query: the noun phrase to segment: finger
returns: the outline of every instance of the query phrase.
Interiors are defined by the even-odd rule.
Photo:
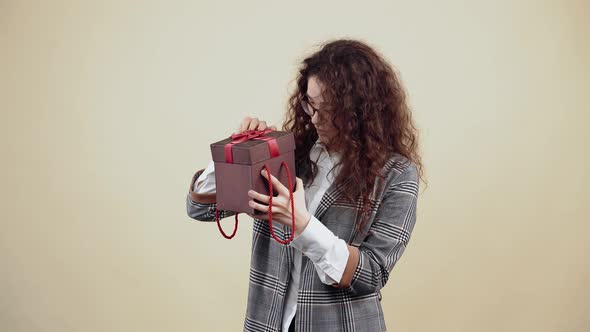
[[[248,130],[247,129],[249,125],[252,120],[252,118],[248,116],[244,117],[246,118],[243,118],[238,129],[238,133],[240,133],[246,130]]]
[[[270,174],[273,187],[274,190],[280,194],[278,195],[283,195],[288,197],[290,194],[286,187],[275,177],[271,174]],[[261,172],[261,173],[268,181],[268,176],[265,168]]]
[[[261,121],[258,125],[258,130],[265,130],[267,128],[267,124],[266,121]]]
[[[261,212],[267,213],[268,211],[268,206],[266,205],[260,204],[252,200],[249,200],[249,206]]]
[[[248,192],[248,196],[251,198],[255,199],[263,203],[269,203],[270,197],[266,195],[264,195],[253,190],[249,190]]]
[[[277,130],[276,126],[272,125],[274,126],[270,126],[271,129],[276,130]]]
[[[264,213],[266,214],[248,214],[254,219],[264,220],[268,221],[269,220],[269,216],[268,213]]]
[[[301,178],[296,177],[296,184],[295,191],[297,191],[301,188],[302,190],[303,186],[303,182]]]
[[[252,119],[248,126],[247,130],[252,130],[256,129],[259,123],[260,122],[258,118],[253,118],[255,119]]]

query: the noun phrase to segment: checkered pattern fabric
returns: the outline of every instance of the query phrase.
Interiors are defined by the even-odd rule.
[[[360,255],[350,288],[335,288],[321,282],[312,263],[307,257],[303,257],[295,323],[295,331],[329,332],[334,331],[386,331],[381,302],[381,290],[386,284],[392,270],[401,257],[408,244],[415,223],[419,180],[416,166],[396,153],[385,165],[382,171],[384,178],[378,178],[371,197],[371,208],[369,221],[364,226],[364,232],[358,232],[354,226],[359,220],[360,201],[354,204],[344,199],[340,186],[333,185],[326,191],[315,213],[316,217],[338,237],[359,248]],[[294,248],[277,243],[271,236],[268,223],[254,218],[248,298],[244,331],[281,332],[282,314],[294,257]],[[187,213],[190,218],[201,221],[215,221],[215,203],[201,203],[193,201],[190,194],[186,198]],[[277,223],[273,225],[276,236],[284,239],[290,236],[291,228]],[[220,218],[232,217],[235,212],[220,210]],[[193,177],[194,181],[203,170],[199,170]],[[210,231],[217,232],[216,226]]]

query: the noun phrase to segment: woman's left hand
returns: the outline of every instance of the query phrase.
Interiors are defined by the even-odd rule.
[[[273,222],[277,222],[292,228],[292,214],[289,190],[275,177],[271,174],[271,178],[273,189],[279,196],[273,196],[272,201],[272,216]],[[305,197],[305,192],[303,186],[303,182],[300,178],[296,178],[296,187],[293,193],[293,197],[295,213],[295,233],[298,234],[308,225],[311,215],[306,208]],[[269,220],[268,212],[269,208],[268,204],[270,197],[257,192],[249,189],[248,194],[251,199],[248,204],[253,208],[265,214],[247,214],[253,218],[264,220]],[[264,168],[260,174],[268,180],[267,172]],[[258,200],[264,204],[257,203],[254,199]]]

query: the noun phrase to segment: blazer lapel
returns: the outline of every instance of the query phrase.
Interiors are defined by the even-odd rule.
[[[336,183],[332,183],[326,191],[323,196],[314,214],[317,219],[320,220],[333,203],[343,194],[343,184],[339,186],[336,186]]]

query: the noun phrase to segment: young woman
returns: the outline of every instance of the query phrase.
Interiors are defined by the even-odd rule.
[[[292,242],[283,246],[271,237],[268,221],[268,196],[252,191],[248,192],[251,206],[264,214],[254,216],[253,235],[248,301],[244,326],[244,331],[386,331],[381,303],[381,290],[386,284],[393,268],[408,244],[416,219],[416,206],[422,165],[418,150],[417,131],[413,124],[403,88],[395,72],[379,53],[365,43],[354,40],[336,40],[323,45],[320,50],[303,61],[297,80],[297,89],[290,98],[283,130],[293,132],[296,142],[296,185],[292,211],[288,189],[271,175],[271,180],[279,195],[273,198],[272,216],[275,233],[284,240],[291,236],[292,212],[295,216],[295,234]],[[215,221],[215,182],[213,162],[207,168],[197,171],[192,178],[187,199],[187,213],[191,218],[202,221]],[[236,132],[252,129],[265,130],[267,123],[256,118],[245,117]],[[219,211],[220,219],[233,215],[232,211]]]

